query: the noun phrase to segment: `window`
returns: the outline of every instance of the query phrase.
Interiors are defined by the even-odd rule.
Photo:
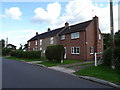
[[[37,51],[37,47],[35,47],[35,51]]]
[[[35,42],[35,45],[37,45],[37,39]]]
[[[71,39],[74,39],[79,38],[79,32],[75,32],[77,33],[71,33]]]
[[[35,50],[33,47],[33,52]]]
[[[30,46],[30,42],[28,42],[29,47]]]
[[[50,40],[50,44],[53,44],[53,37],[51,37]]]
[[[94,52],[94,50],[92,46],[90,48],[90,54],[93,54]]]
[[[80,54],[80,47],[71,47],[71,54]]]
[[[43,50],[43,53],[45,53],[45,50]]]
[[[40,39],[40,45],[42,45],[42,39]]]
[[[60,37],[62,41],[63,40],[65,39],[65,35],[63,35]]]
[[[101,39],[101,35],[99,33],[99,39]]]
[[[42,51],[42,48],[40,46],[40,51]]]

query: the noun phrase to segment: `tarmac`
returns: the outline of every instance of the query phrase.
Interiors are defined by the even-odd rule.
[[[96,82],[107,85],[117,88],[120,88],[120,85],[115,84],[111,82],[104,80],[92,77],[86,76],[75,75],[74,72],[76,72],[76,71],[81,69],[84,68],[85,68],[85,66],[81,66],[80,68],[80,66],[76,66],[77,69],[75,69],[75,67],[71,69],[70,68],[66,68],[66,67],[71,66],[83,64],[92,62],[90,61],[88,62],[78,63],[67,65],[61,65],[57,66],[47,67],[41,64],[36,64],[42,62],[40,61],[34,61],[32,62],[26,62],[26,63],[34,65],[38,65],[39,66],[44,67],[55,70],[69,74],[76,76],[80,78],[81,78],[92,81]],[[93,64],[89,64],[91,65],[86,65],[88,66],[95,65]]]

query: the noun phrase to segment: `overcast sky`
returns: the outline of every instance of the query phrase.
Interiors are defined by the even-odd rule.
[[[5,2],[5,0],[2,0],[4,2],[0,2],[0,6],[1,4],[2,6],[0,10],[0,21],[3,21],[1,22],[0,23],[0,31],[3,33],[0,33],[0,39],[6,39],[8,36],[8,42],[17,46],[17,48],[20,47],[20,43],[21,44],[25,45],[23,44],[27,43],[27,39],[28,40],[34,36],[37,31],[39,34],[47,31],[47,28],[55,29],[56,28],[62,27],[66,21],[71,25],[85,21],[90,20],[91,20],[93,16],[97,15],[99,18],[99,26],[102,33],[110,33],[110,17],[109,2],[104,0],[101,1],[103,2],[98,2],[98,0],[66,0],[66,2],[62,0],[49,0],[49,2],[45,1],[46,0],[41,0],[41,2],[39,2],[36,0],[29,2],[25,0],[27,2],[13,2],[12,0],[8,2]],[[114,13],[114,30],[115,32],[118,31],[118,21],[120,18],[118,19],[118,7],[119,3],[115,0],[114,1],[113,5]]]

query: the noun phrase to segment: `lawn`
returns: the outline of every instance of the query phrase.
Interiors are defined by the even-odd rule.
[[[28,62],[33,61],[37,61],[44,60],[46,59],[42,57],[39,59],[28,59],[22,58],[10,57],[5,57],[8,59],[18,60],[22,61],[20,60]]]
[[[75,74],[85,76],[89,76],[101,79],[109,81],[120,85],[120,70],[116,69],[114,70],[106,66],[101,66],[103,65],[99,66],[96,66],[98,67],[92,66],[88,67],[80,70],[76,72],[75,73]]]
[[[50,66],[48,67],[52,66],[63,65],[67,64],[80,63],[85,62],[81,60],[70,60],[66,59],[66,61],[65,59],[63,63],[60,63],[52,61],[47,61],[39,63],[37,64],[42,64],[46,66]]]

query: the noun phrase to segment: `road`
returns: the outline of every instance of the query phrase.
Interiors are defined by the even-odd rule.
[[[12,60],[3,58],[2,65],[2,88],[111,88],[111,87],[94,82],[88,80],[82,79],[72,75],[65,73],[57,71],[43,67],[32,65],[28,64],[24,62]]]

